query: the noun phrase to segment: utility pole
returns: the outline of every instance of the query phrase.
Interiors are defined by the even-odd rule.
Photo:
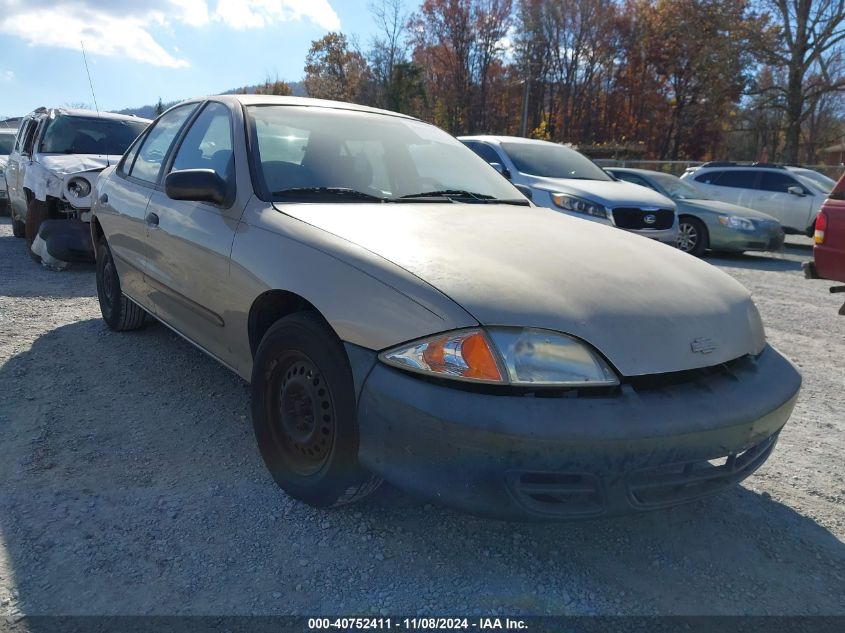
[[[530,66],[530,61],[527,65],[528,70],[526,78],[524,82],[524,88],[521,123],[520,130],[520,136],[524,137],[528,137],[527,127],[528,129],[528,113],[531,75]]]

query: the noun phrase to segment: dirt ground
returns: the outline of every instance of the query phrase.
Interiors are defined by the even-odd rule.
[[[59,274],[33,264],[5,218],[0,221],[0,575],[0,615],[15,620],[25,614],[575,614],[845,614],[845,318],[836,314],[843,296],[829,296],[825,282],[803,280],[799,263],[812,257],[808,239],[791,238],[784,254],[707,258],[754,292],[771,342],[800,366],[805,382],[797,407],[771,460],[742,485],[701,503],[629,517],[568,524],[511,524],[466,516],[385,488],[362,504],[333,511],[317,511],[290,500],[273,484],[260,459],[249,422],[247,384],[157,323],[128,334],[111,333],[100,320],[92,266],[78,266]]]

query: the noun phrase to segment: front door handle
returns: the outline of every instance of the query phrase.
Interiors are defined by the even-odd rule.
[[[105,193],[103,193],[99,198],[99,202],[102,204],[104,204],[108,203],[108,195]]]
[[[159,219],[158,215],[150,211],[146,216],[145,220],[148,225],[157,227],[159,223]]]

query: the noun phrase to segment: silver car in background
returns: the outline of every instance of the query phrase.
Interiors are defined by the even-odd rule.
[[[347,503],[374,491],[382,478],[401,488],[473,512],[509,518],[560,519],[624,513],[672,505],[711,494],[748,476],[768,458],[795,404],[801,379],[793,365],[766,342],[762,320],[747,291],[727,274],[681,252],[613,228],[534,206],[483,160],[440,129],[403,115],[348,104],[287,97],[229,95],[183,102],[164,113],[96,183],[91,230],[96,249],[97,292],[104,321],[114,330],[130,330],[156,318],[251,383],[253,425],[261,455],[277,483],[293,497],[322,508]]]
[[[535,204],[581,218],[613,226],[673,245],[677,237],[678,225],[675,202],[660,194],[616,180],[587,158],[572,148],[545,141],[503,136],[465,136],[458,138],[530,197]]]

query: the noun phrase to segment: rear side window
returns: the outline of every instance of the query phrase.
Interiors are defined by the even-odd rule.
[[[757,176],[757,172],[753,170],[732,170],[722,172],[717,181],[710,184],[715,184],[719,186],[738,188],[752,189],[755,187],[755,183]]]
[[[161,116],[144,140],[129,171],[130,176],[147,182],[154,183],[158,181],[160,171],[169,149],[185,122],[196,108],[197,104],[188,104],[173,109]]]
[[[796,180],[791,176],[785,173],[767,171],[762,173],[759,189],[772,192],[788,193],[789,187],[799,187],[806,192],[805,188]]]

